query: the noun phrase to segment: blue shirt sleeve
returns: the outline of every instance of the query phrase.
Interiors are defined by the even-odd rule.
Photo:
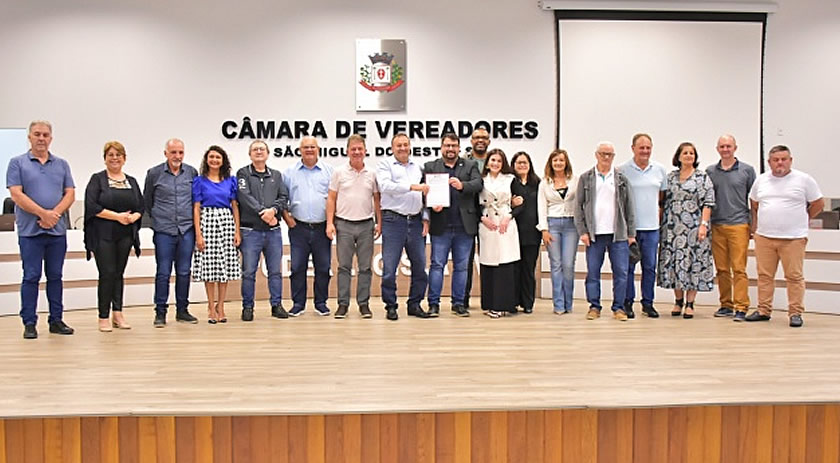
[[[16,157],[11,159],[8,165],[7,169],[6,180],[6,184],[7,188],[14,186],[21,186],[22,182],[20,168],[20,161],[18,157]]]
[[[65,173],[64,182],[64,189],[69,188],[75,188],[75,186],[71,172],[70,165],[66,160],[62,159],[63,164]]]
[[[192,197],[193,203],[202,203],[204,198],[203,199],[202,176],[197,176],[193,179],[192,188]]]
[[[238,189],[238,185],[237,180],[235,176],[231,176],[226,179],[229,187],[229,194],[228,201],[232,203],[232,202],[237,200]]]

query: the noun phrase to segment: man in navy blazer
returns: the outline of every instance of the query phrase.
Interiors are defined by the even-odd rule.
[[[460,144],[458,137],[453,133],[447,133],[442,136],[441,157],[424,165],[424,174],[449,174],[449,187],[450,207],[435,206],[428,209],[432,250],[428,292],[429,316],[436,318],[439,314],[441,289],[443,284],[443,269],[446,264],[451,250],[453,262],[451,282],[452,312],[461,317],[469,317],[469,312],[465,306],[465,290],[470,252],[477,233],[479,216],[476,204],[476,195],[483,189],[483,183],[475,160],[459,158]]]

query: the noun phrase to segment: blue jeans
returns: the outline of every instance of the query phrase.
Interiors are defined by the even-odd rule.
[[[641,252],[641,266],[642,270],[641,289],[641,302],[643,306],[653,305],[654,297],[654,289],[656,277],[656,271],[657,255],[659,240],[659,230],[643,231],[637,230],[636,235],[636,239]],[[625,302],[633,303],[635,298],[635,287],[634,280],[635,264],[629,264],[628,269],[628,281]]]
[[[550,264],[552,287],[553,308],[554,312],[571,312],[573,304],[575,265],[579,237],[572,217],[550,217],[548,220],[549,232],[552,238],[552,242],[547,248]]]
[[[49,308],[49,315],[48,319],[50,323],[62,320],[63,312],[63,284],[62,279],[63,265],[67,248],[66,235],[54,235],[42,234],[30,237],[18,236],[23,272],[21,288],[21,305],[20,314],[24,325],[37,324],[37,308],[39,285],[43,269],[47,277],[46,292]]]
[[[407,306],[412,307],[419,306],[424,296],[428,282],[428,278],[425,268],[426,259],[425,250],[425,238],[422,234],[423,224],[421,214],[408,217],[388,211],[382,211],[382,238],[381,247],[383,267],[383,273],[381,281],[381,295],[386,308],[398,308],[396,289],[396,273],[404,248],[411,265],[411,281]]]
[[[604,260],[605,252],[609,252],[613,281],[613,296],[612,311],[622,309],[627,285],[627,264],[629,257],[628,241],[613,242],[613,234],[595,235],[590,245],[586,250],[587,268],[587,275],[585,283],[587,301],[591,307],[600,311],[602,307],[600,301],[600,271]]]
[[[195,246],[195,235],[194,230],[190,229],[186,233],[174,235],[158,232],[154,233],[153,241],[155,246],[155,257],[157,265],[155,280],[155,291],[154,295],[155,311],[163,314],[167,313],[169,293],[169,282],[174,262],[176,276],[175,285],[176,307],[177,311],[187,310],[189,303],[188,299],[190,288],[190,269],[193,251]]]
[[[465,299],[465,291],[468,267],[469,255],[476,237],[463,231],[454,231],[449,230],[439,235],[431,235],[431,249],[432,253],[429,274],[428,304],[440,305],[440,299],[443,282],[443,269],[446,264],[451,250],[453,263],[453,271],[451,277],[451,291],[452,305],[464,305]]]
[[[272,230],[263,230],[241,229],[241,242],[240,249],[242,257],[242,273],[241,292],[243,308],[254,308],[255,278],[262,253],[265,257],[265,263],[268,275],[268,287],[270,295],[270,303],[272,307],[280,305],[282,298],[282,258],[283,252],[282,231],[279,226]]]
[[[289,229],[288,234],[290,246],[291,270],[290,285],[294,309],[304,310],[306,304],[307,294],[307,274],[310,256],[311,254],[314,268],[314,282],[313,287],[315,308],[322,311],[328,310],[326,303],[330,278],[331,254],[332,242],[327,237],[325,231],[325,222],[314,224],[303,223],[298,221],[295,227]]]

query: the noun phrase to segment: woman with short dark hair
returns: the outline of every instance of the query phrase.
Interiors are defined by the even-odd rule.
[[[122,169],[126,161],[126,152],[124,147],[119,141],[109,141],[104,145],[103,154],[106,169],[92,175],[85,190],[84,238],[87,260],[93,254],[99,274],[97,291],[99,322],[99,332],[111,332],[112,328],[125,329],[131,328],[123,316],[124,272],[132,246],[138,258],[140,254],[139,227],[144,207],[142,194],[136,179],[124,173]]]
[[[679,168],[668,174],[663,205],[664,209],[660,234],[660,244],[657,283],[660,287],[674,290],[675,304],[671,312],[672,316],[682,316],[687,319],[694,317],[694,303],[697,291],[712,291],[715,272],[712,259],[709,221],[712,209],[715,204],[714,186],[705,171],[696,169],[699,164],[696,148],[692,143],[684,142],[677,148],[672,161],[674,166]]]

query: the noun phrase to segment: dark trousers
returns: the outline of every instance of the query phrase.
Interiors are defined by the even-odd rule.
[[[327,309],[326,301],[328,296],[331,260],[331,240],[327,238],[325,231],[325,222],[310,224],[298,221],[295,227],[289,229],[288,235],[290,246],[291,269],[290,286],[293,303],[293,309],[302,309],[306,306],[307,290],[307,273],[311,254],[314,268],[314,282],[313,287],[315,307],[320,310]]]
[[[535,298],[536,281],[535,276],[535,270],[537,259],[539,255],[540,245],[522,245],[520,248],[520,260],[516,262],[515,273],[515,280],[517,284],[517,305],[525,309],[533,309]]]
[[[475,257],[477,248],[480,244],[478,243],[479,239],[477,234],[476,234],[469,254],[466,281],[464,303],[465,307],[469,308],[469,301],[472,288],[473,284],[473,278]]]
[[[19,236],[20,255],[23,268],[23,277],[21,287],[21,305],[20,314],[25,325],[37,323],[37,308],[39,285],[43,269],[46,274],[46,293],[49,306],[49,323],[61,321],[63,314],[63,288],[62,277],[63,267],[67,246],[66,236],[42,234],[32,237]]]
[[[511,290],[510,283],[515,277],[516,261],[495,266],[480,265],[481,303],[481,309],[486,310],[514,313],[516,312],[516,302],[518,298],[516,292]]]
[[[93,253],[99,274],[98,283],[98,310],[100,319],[108,319],[111,311],[121,311],[123,306],[124,282],[124,273],[133,241],[133,236],[127,235],[114,241],[108,240],[101,240]]]

